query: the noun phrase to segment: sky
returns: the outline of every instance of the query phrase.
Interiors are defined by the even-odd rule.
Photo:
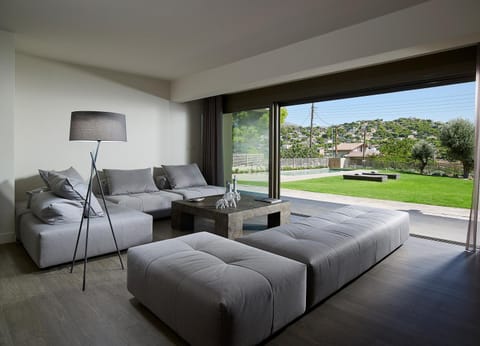
[[[428,88],[344,99],[314,103],[314,125],[326,126],[361,120],[371,120],[375,119],[392,120],[403,117],[412,117],[445,122],[457,118],[465,118],[473,121],[475,112],[475,82],[464,83]],[[310,126],[310,119],[311,103],[286,107],[288,111],[286,122],[304,126]]]

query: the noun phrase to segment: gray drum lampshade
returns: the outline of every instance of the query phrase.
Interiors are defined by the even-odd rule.
[[[110,112],[96,111],[74,111],[71,113],[70,136],[70,141],[127,141],[126,130],[126,120],[124,114]]]

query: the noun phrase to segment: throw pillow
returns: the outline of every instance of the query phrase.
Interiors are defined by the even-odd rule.
[[[157,192],[159,191],[154,182],[151,170],[149,167],[144,169],[126,170],[108,169],[104,169],[107,179],[110,195],[117,195],[150,192]]]
[[[84,205],[87,194],[88,186],[82,180],[78,180],[74,178],[70,178],[66,176],[56,173],[50,172],[48,175],[48,183],[53,193],[58,196],[70,200],[74,200],[79,201]],[[89,215],[93,217],[100,217],[105,215],[96,197],[92,193],[91,198],[91,202]]]
[[[34,194],[37,194],[42,192],[49,191],[49,188],[47,187],[40,187],[26,192],[27,196],[27,208],[30,208],[31,206],[31,200]]]
[[[42,179],[49,188],[49,175],[52,174],[60,174],[67,177],[76,179],[82,181],[83,181],[83,179],[79,173],[72,167],[62,171],[58,171],[50,170],[51,171],[43,170],[39,169],[39,174]]]
[[[166,177],[167,176],[157,176],[153,178],[155,179],[154,180],[156,185],[159,190],[163,190],[167,189],[167,184],[169,188],[170,186]]]
[[[107,179],[105,174],[102,170],[98,170],[98,175],[103,191],[105,195],[109,195],[108,184]],[[101,196],[101,193],[100,186],[98,183],[96,176],[95,177],[94,175],[93,180],[92,190],[96,196]]]
[[[83,208],[82,204],[78,201],[61,198],[50,192],[43,192],[32,195],[31,206],[31,210],[33,214],[45,223],[50,224],[56,224],[72,222],[80,222],[81,218],[82,218]]]
[[[153,168],[153,172],[154,180],[156,185],[160,190],[167,189],[171,189],[171,186],[166,175],[165,170],[161,167],[155,167]]]
[[[207,183],[202,174],[197,164],[193,164],[183,165],[163,165],[163,169],[164,169],[169,182],[172,188],[183,188],[197,186],[206,186]]]

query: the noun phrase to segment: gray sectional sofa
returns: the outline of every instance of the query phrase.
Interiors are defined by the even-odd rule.
[[[152,241],[152,219],[170,215],[172,201],[181,199],[220,194],[224,193],[224,187],[208,186],[197,165],[167,166],[155,169],[153,176],[151,168],[132,170],[105,170],[99,174],[101,186],[104,191],[118,244],[120,250]],[[38,171],[46,186],[30,192],[31,202],[18,203],[17,208],[17,237],[38,267],[43,268],[68,262],[72,260],[75,243],[80,221],[83,216],[83,204],[87,189],[86,183],[73,167],[63,171]],[[93,195],[92,200],[88,256],[102,255],[116,250],[114,244],[108,221],[98,200]],[[94,184],[94,193],[100,197],[100,185]],[[78,248],[83,248],[85,232],[83,232]],[[83,251],[77,251],[77,259],[83,258]],[[164,183],[157,187],[154,178]]]
[[[311,217],[299,222],[287,224],[240,238],[234,241],[206,233],[198,233],[178,238],[130,248],[128,254],[127,288],[143,304],[192,345],[249,345],[259,343],[302,314],[306,308],[310,308],[367,270],[404,243],[409,235],[409,214],[404,212],[354,206],[349,206],[327,213],[320,217]],[[301,273],[306,269],[306,285]]]

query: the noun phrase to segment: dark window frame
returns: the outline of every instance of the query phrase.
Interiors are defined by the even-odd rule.
[[[279,198],[280,194],[280,156],[279,152],[280,138],[280,108],[286,106],[364,96],[417,89],[474,81],[476,77],[477,45],[438,53],[372,66],[327,75],[258,89],[223,95],[223,113],[232,113],[250,109],[270,108],[269,171],[269,197]]]

